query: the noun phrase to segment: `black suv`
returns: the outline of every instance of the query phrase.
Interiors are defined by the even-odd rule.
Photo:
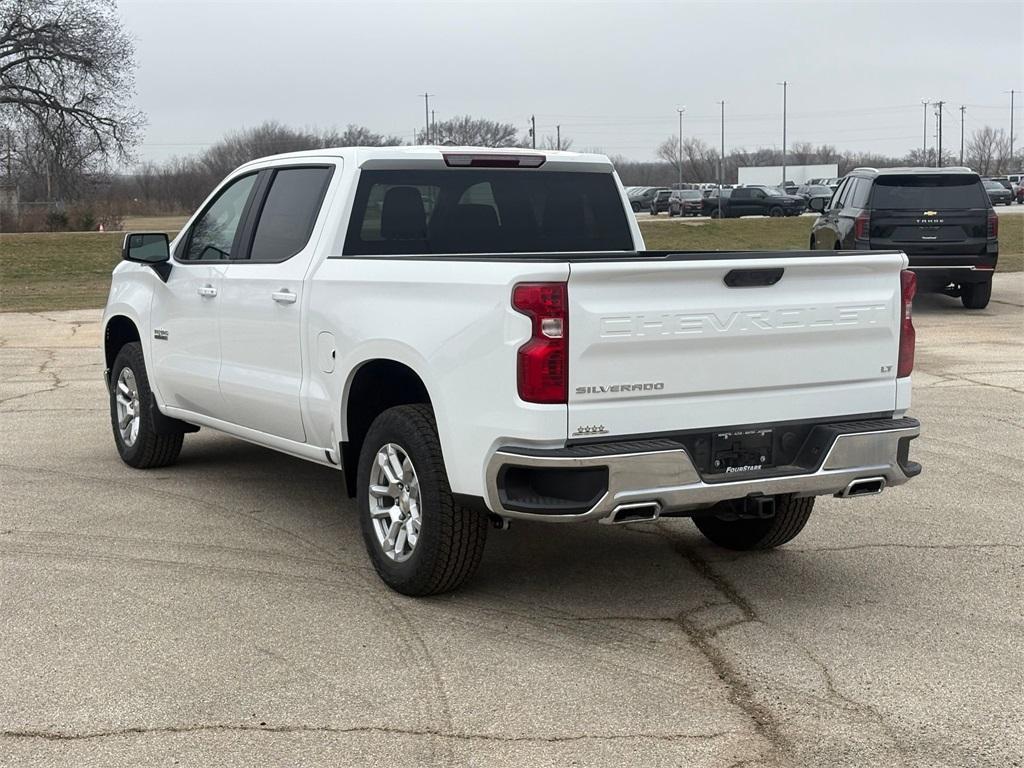
[[[959,297],[966,308],[983,309],[990,300],[992,279],[998,256],[998,220],[979,175],[967,168],[857,168],[844,178],[828,204],[820,198],[810,200],[810,207],[821,214],[812,227],[810,249],[902,250],[909,258],[909,268],[917,274],[919,291],[929,290]]]
[[[651,215],[656,215],[660,212],[669,210],[669,203],[672,190],[664,188],[659,188],[651,198],[648,204],[648,210]]]

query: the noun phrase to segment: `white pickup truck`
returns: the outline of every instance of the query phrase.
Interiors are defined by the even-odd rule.
[[[516,518],[539,521],[624,523],[688,515],[711,542],[734,549],[769,548],[788,542],[804,527],[817,495],[860,496],[903,483],[921,471],[908,452],[920,424],[908,417],[914,349],[911,309],[915,280],[900,252],[648,252],[613,166],[603,155],[473,148],[332,148],[250,161],[223,181],[171,243],[162,233],[128,233],[104,314],[104,348],[114,440],[124,462],[141,469],[174,463],[186,433],[205,427],[343,471],[373,564],[385,583],[405,594],[424,595],[455,588],[479,565],[488,527]]]

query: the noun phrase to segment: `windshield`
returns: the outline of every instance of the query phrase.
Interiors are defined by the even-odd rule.
[[[698,190],[683,190],[679,192],[680,198],[687,200],[698,200],[702,198],[702,193]]]
[[[984,184],[987,189],[997,191],[1004,191],[1005,187],[998,182],[992,181],[985,181]]]
[[[878,176],[873,186],[871,207],[885,209],[918,209],[987,208],[989,203],[977,176],[966,174],[931,174],[919,176],[907,175]]]
[[[550,252],[633,251],[632,236],[612,173],[568,172],[508,169],[409,170],[370,170],[361,172],[344,248],[344,255],[397,255],[481,253],[496,254]]]

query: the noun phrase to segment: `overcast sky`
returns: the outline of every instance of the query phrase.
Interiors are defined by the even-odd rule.
[[[719,143],[719,101],[726,100],[726,147],[781,146],[782,80],[789,80],[789,141],[829,142],[841,150],[865,150],[901,155],[922,143],[922,99],[945,100],[944,145],[959,148],[960,104],[967,104],[966,131],[988,124],[1009,129],[1009,90],[1024,88],[1024,2],[805,2],[440,3],[120,0],[121,14],[137,45],[137,104],[149,118],[141,159],[152,160],[198,152],[229,131],[271,119],[299,127],[342,127],[351,122],[408,139],[424,126],[423,91],[430,91],[438,120],[463,113],[511,122],[525,133],[531,113],[536,115],[539,136],[554,135],[557,123],[576,149],[594,148],[635,159],[653,159],[656,145],[678,131],[677,107],[685,106],[684,134]],[[1017,95],[1016,134],[1024,134],[1024,97]],[[929,145],[933,144],[934,118],[929,118]]]

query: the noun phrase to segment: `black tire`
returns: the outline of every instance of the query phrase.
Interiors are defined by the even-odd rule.
[[[778,206],[774,206],[769,209],[768,215],[771,217],[781,217],[785,215],[785,212],[782,207]]]
[[[717,208],[717,207],[711,209],[709,213],[709,217],[712,219],[719,219],[719,212]]]
[[[636,213],[640,212],[641,207],[638,203],[634,202],[635,203],[631,203],[631,207],[634,213]]]
[[[723,519],[713,514],[693,517],[694,523],[704,536],[714,544],[727,549],[744,551],[769,549],[785,544],[797,536],[804,527],[813,509],[814,497],[796,498],[790,496],[780,496],[776,498],[775,514],[772,518],[738,519]]]
[[[156,409],[148,379],[141,345],[136,341],[123,346],[116,357],[111,373],[109,400],[112,430],[119,455],[126,464],[135,468],[144,469],[163,467],[173,464],[179,456],[183,444],[184,432],[158,434],[154,429],[152,412]],[[127,443],[118,424],[117,405],[118,383],[124,370],[129,369],[134,380],[138,407],[138,412],[135,417],[138,421],[138,432],[131,445]]]
[[[453,590],[462,584],[478,567],[482,557],[489,523],[483,513],[459,506],[454,500],[448,481],[433,413],[429,405],[415,404],[390,408],[378,416],[371,425],[361,449],[358,467],[358,507],[364,542],[376,572],[387,585],[399,593],[412,596],[424,596]],[[419,485],[421,525],[417,542],[406,560],[400,562],[386,555],[374,529],[371,513],[369,488],[378,452],[389,443],[394,443],[405,451],[414,468]]]
[[[657,209],[653,206],[649,211],[649,215],[654,216],[656,216],[658,213]]]
[[[964,307],[968,309],[976,310],[985,309],[989,303],[991,297],[992,283],[990,279],[983,282],[966,284],[961,285],[961,300]]]

